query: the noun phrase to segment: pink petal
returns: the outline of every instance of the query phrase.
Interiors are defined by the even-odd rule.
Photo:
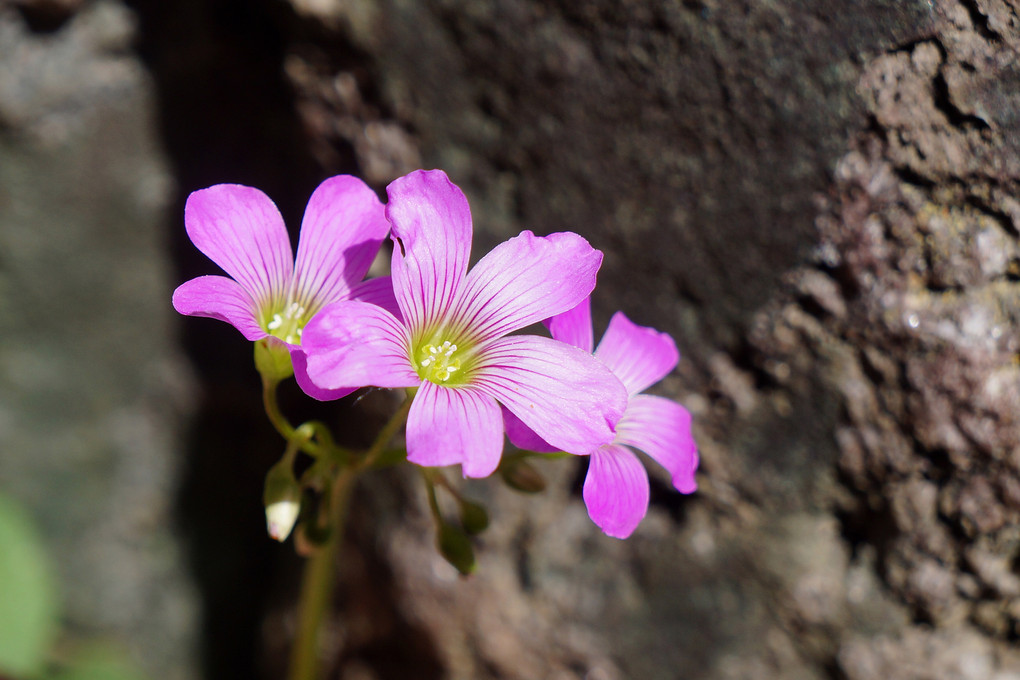
[[[228,322],[240,331],[246,339],[254,341],[264,337],[268,334],[259,326],[255,316],[255,303],[247,292],[234,280],[220,276],[202,276],[185,282],[174,291],[172,301],[174,307],[180,314],[213,318]]]
[[[691,432],[691,417],[688,411],[679,404],[663,397],[642,394],[631,397],[626,413],[617,426],[617,443],[629,445],[643,451],[663,466],[671,475],[674,486],[682,493],[693,493],[697,488],[695,474],[699,461],[697,447]]]
[[[404,325],[381,307],[361,301],[340,301],[327,306],[314,316],[305,327],[302,336],[301,349],[307,357],[306,371],[310,382],[319,389],[332,390],[370,385],[393,388],[416,386],[422,381],[411,365],[408,355],[409,340]]]
[[[383,276],[361,282],[353,286],[350,291],[350,299],[364,301],[382,307],[399,319],[402,318],[393,290],[391,277]]]
[[[406,436],[408,460],[423,466],[442,466],[461,463],[464,477],[486,477],[498,467],[503,445],[502,422],[498,406],[492,398],[470,388],[447,388],[425,381],[415,396],[408,416]]]
[[[473,386],[495,398],[540,437],[559,450],[584,455],[613,439],[613,428],[625,410],[627,397],[624,387],[601,362],[582,350],[544,337],[523,335],[505,337],[492,342],[480,352],[471,380]]]
[[[604,361],[626,386],[630,395],[637,394],[666,376],[679,362],[679,353],[673,340],[668,334],[659,332],[652,328],[639,326],[630,321],[622,312],[617,312],[612,318],[608,328],[595,352],[595,356]]]
[[[589,466],[582,493],[591,520],[611,537],[625,539],[632,533],[647,513],[649,502],[649,486],[647,473],[637,456],[622,446],[610,445],[601,448],[591,454]]]
[[[447,315],[468,265],[471,243],[472,222],[468,203],[460,189],[440,170],[426,171],[419,170],[396,180],[387,187],[389,202],[385,210],[392,227],[391,236],[395,242],[391,270],[395,294],[404,318],[413,329],[431,328]]]
[[[357,177],[342,175],[330,178],[321,183],[310,198],[303,218],[297,254],[294,299],[312,313],[326,304],[347,298],[351,288],[364,278],[389,229],[382,204],[373,190]]]
[[[293,267],[292,252],[286,228],[275,204],[260,190],[240,185],[220,184],[193,193],[188,197],[185,208],[185,224],[188,235],[196,247],[239,283],[254,301],[259,310],[264,310],[275,302],[283,299],[291,282]]]
[[[332,401],[348,395],[356,391],[358,387],[347,387],[336,389],[323,389],[313,383],[307,373],[307,356],[298,346],[291,346],[291,357],[295,379],[300,388],[309,396],[320,401]]]
[[[536,434],[511,412],[504,407],[501,407],[506,434],[510,442],[519,449],[541,453],[550,453],[558,450]]]
[[[478,262],[467,276],[463,295],[459,302],[456,315],[470,329],[473,336],[480,339],[496,338],[574,308],[593,290],[603,255],[580,236],[569,232],[556,233],[540,238],[529,231],[523,231],[520,235],[500,244]]]
[[[591,313],[591,299],[589,295],[574,308],[550,318],[544,322],[554,339],[565,342],[588,352],[592,352],[594,347],[593,328]]]

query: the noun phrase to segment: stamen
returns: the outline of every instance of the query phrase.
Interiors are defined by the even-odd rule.
[[[461,359],[456,356],[459,347],[447,339],[440,345],[428,344],[420,349],[417,363],[420,376],[425,379],[435,383],[442,383],[448,381],[452,375],[462,368]]]
[[[274,313],[272,318],[266,325],[266,331],[290,344],[299,344],[303,330],[303,326],[306,321],[305,317],[306,309],[297,302],[290,302],[282,313]]]

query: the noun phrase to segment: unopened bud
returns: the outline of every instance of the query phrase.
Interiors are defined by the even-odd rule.
[[[463,575],[469,575],[476,569],[476,564],[473,547],[469,538],[460,528],[446,523],[440,523],[438,530],[438,548],[443,557]]]
[[[465,531],[471,535],[477,535],[484,531],[489,525],[489,518],[486,509],[480,504],[465,500],[460,503],[461,523]]]
[[[300,508],[300,501],[280,501],[269,505],[265,507],[268,535],[279,542],[285,541],[291,532],[299,514]]]
[[[545,480],[535,467],[523,460],[512,460],[505,463],[498,468],[505,483],[513,489],[526,493],[538,493],[544,491],[546,487]]]
[[[289,536],[298,517],[300,509],[301,490],[294,476],[293,471],[288,461],[283,459],[272,467],[266,477],[263,499],[265,507],[268,534],[275,540],[282,542]]]

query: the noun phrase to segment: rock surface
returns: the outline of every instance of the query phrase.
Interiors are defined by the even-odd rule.
[[[3,273],[21,271],[35,297],[3,295],[5,328],[33,328],[38,339],[4,333],[8,383],[36,395],[46,370],[60,382],[29,416],[33,396],[12,398],[11,445],[36,450],[57,446],[36,433],[57,394],[69,404],[67,423],[46,431],[66,443],[73,428],[166,399],[132,471],[163,486],[130,485],[110,471],[93,475],[108,490],[167,490],[175,474],[183,474],[181,525],[205,609],[203,636],[207,676],[279,677],[293,621],[293,558],[264,542],[258,516],[259,478],[280,451],[260,414],[246,346],[232,331],[205,320],[183,322],[181,340],[201,383],[183,470],[166,470],[186,382],[162,376],[174,353],[156,235],[136,229],[114,241],[81,225],[159,224],[169,201],[177,280],[214,270],[184,241],[179,209],[187,192],[221,181],[263,187],[295,226],[311,189],[327,174],[356,171],[378,188],[415,166],[443,167],[469,194],[476,222],[475,256],[521,229],[578,231],[607,253],[595,302],[597,334],[615,309],[674,335],[686,359],[657,389],[692,409],[703,460],[698,494],[682,498],[653,470],[653,509],[634,537],[624,543],[603,537],[587,518],[578,493],[581,470],[571,460],[545,464],[549,491],[524,498],[493,482],[465,483],[463,492],[488,504],[494,523],[478,543],[481,570],[465,581],[434,553],[432,528],[419,479],[410,471],[370,477],[357,497],[327,649],[337,678],[444,678],[927,679],[1020,677],[1020,661],[1011,646],[1020,630],[1020,448],[1018,132],[1020,5],[1011,0],[858,0],[848,3],[742,0],[539,2],[304,0],[132,2],[139,29],[104,34],[88,17],[125,9],[114,2],[24,2],[0,15],[3,51],[18,45],[18,64],[40,58],[32,79],[0,71],[5,221],[61,226],[70,252],[128,241],[160,265],[140,265],[113,309],[137,309],[135,331],[118,328],[124,373],[98,362],[114,321],[43,313],[50,301],[96,291],[96,279],[68,272],[55,278],[22,254],[44,232],[4,227]],[[1,464],[28,499],[52,495],[54,478],[75,478],[72,461],[51,475],[41,456],[17,463],[5,456]],[[392,404],[376,392],[356,406],[323,410],[361,438]],[[85,158],[107,158],[82,186],[101,202],[44,204],[56,186],[72,186]],[[149,150],[159,132],[177,187],[161,175],[158,152],[119,157],[116,139]],[[139,56],[155,83],[158,130],[148,112]],[[113,267],[100,248],[87,264],[105,287]],[[78,94],[53,97],[48,82],[75,73]],[[98,381],[120,390],[107,403],[84,398]],[[136,88],[126,110],[109,103],[125,82]],[[48,217],[25,221],[21,205],[46,206]],[[80,138],[88,155],[61,150]]]
[[[0,487],[27,506],[44,532],[62,583],[66,643],[107,641],[125,649],[153,677],[184,680],[195,675],[194,655],[199,609],[192,583],[186,575],[173,519],[186,400],[195,387],[174,340],[172,317],[165,300],[173,279],[164,236],[173,182],[156,132],[153,83],[130,48],[135,31],[132,13],[115,2],[94,2],[75,10],[69,5],[20,8],[0,4],[0,451]],[[36,19],[60,23],[40,32]]]

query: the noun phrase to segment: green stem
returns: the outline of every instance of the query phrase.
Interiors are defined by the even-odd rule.
[[[306,563],[299,603],[299,624],[291,655],[288,680],[316,680],[319,676],[319,633],[322,623],[331,603],[336,577],[335,571],[339,545],[343,537],[346,515],[353,483],[359,473],[370,466],[380,455],[406,419],[412,399],[410,395],[383,428],[371,447],[355,466],[341,468],[335,478],[326,499],[327,503],[329,536],[326,542]],[[267,413],[271,410],[267,400]]]
[[[262,381],[263,385],[263,398],[264,408],[270,421],[284,439],[291,441],[294,435],[294,429],[282,414],[279,408],[276,389],[280,382],[263,377]]]
[[[383,428],[373,444],[356,466],[359,471],[369,467],[376,461],[385,450],[386,446],[406,420],[413,398],[409,395]]]
[[[435,484],[444,488],[453,498],[459,502],[464,502],[464,498],[457,488],[454,487],[441,471],[436,470],[433,477]]]
[[[277,397],[277,388],[279,381],[263,377],[263,402],[266,413],[271,423],[281,436],[289,443],[296,442],[300,450],[312,456],[317,457],[323,452],[324,448],[311,439],[311,437],[299,434],[298,430],[292,426],[280,410]]]
[[[323,619],[330,606],[336,579],[335,570],[336,559],[343,532],[350,493],[356,474],[351,468],[341,470],[334,481],[329,497],[329,537],[326,542],[306,563],[299,603],[300,616],[297,633],[292,650],[288,676],[288,680],[316,680],[319,676],[319,633]]]
[[[442,517],[435,490],[435,481],[433,471],[427,468],[422,468],[421,471],[426,485],[427,497],[430,509],[432,513],[437,526],[443,524]]]

